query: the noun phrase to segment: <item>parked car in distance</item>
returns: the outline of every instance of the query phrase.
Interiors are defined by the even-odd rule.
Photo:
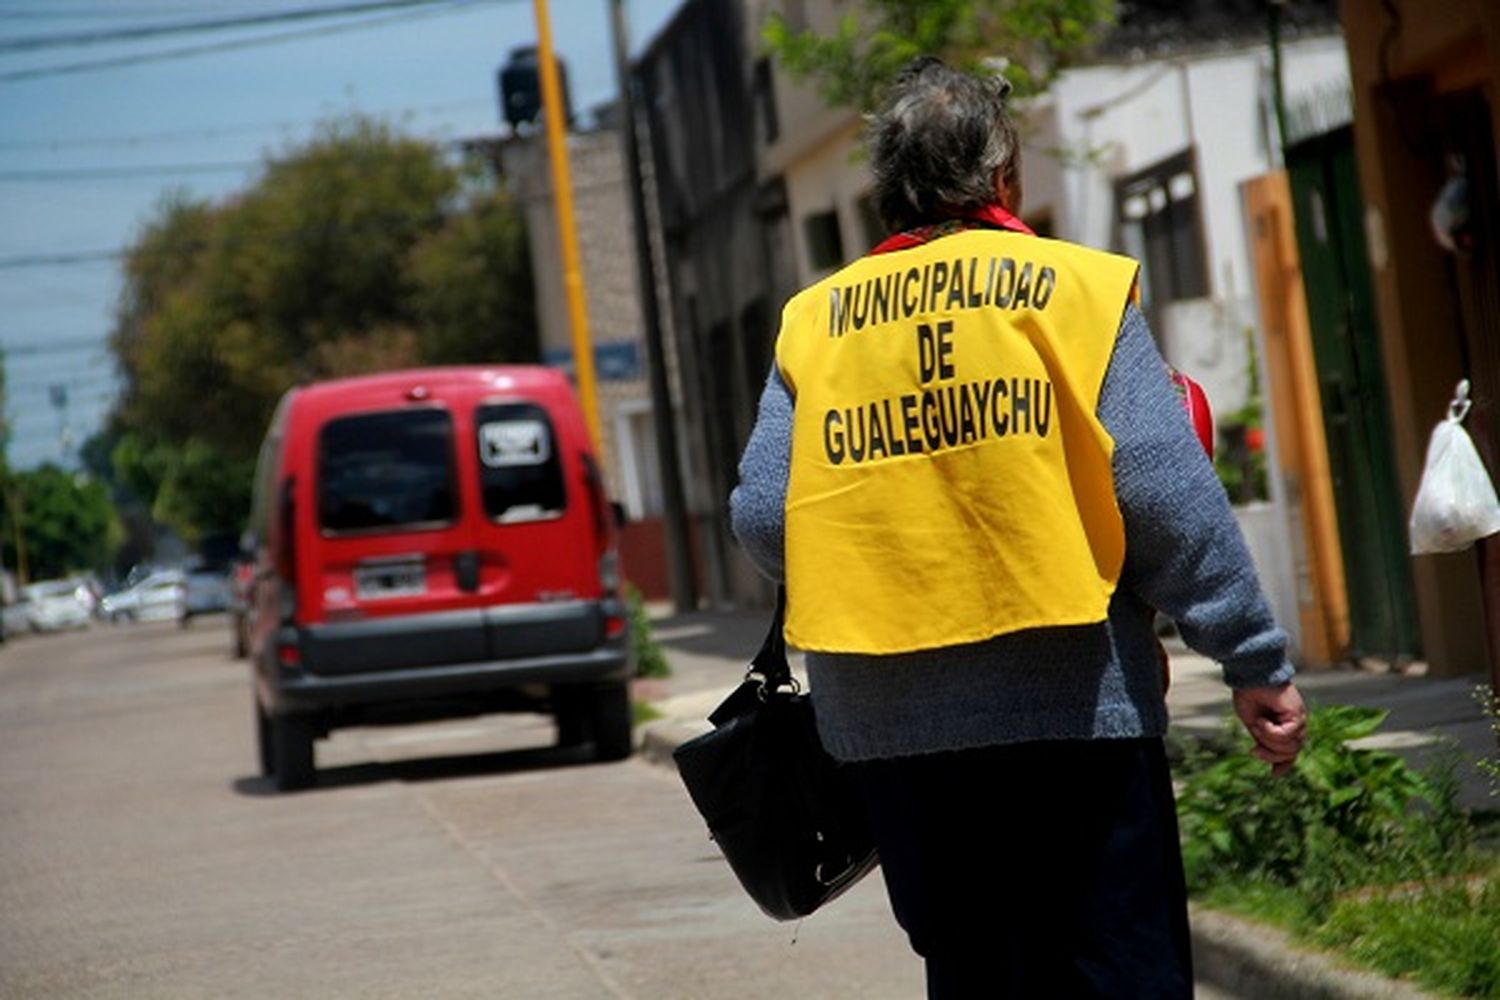
[[[548,368],[475,366],[405,371],[307,385],[288,391],[274,413],[257,465],[250,529],[256,555],[249,615],[260,767],[284,791],[315,780],[314,741],[340,727],[507,711],[541,711],[556,716],[560,743],[591,743],[596,759],[618,759],[631,753],[630,658],[625,607],[619,595],[614,523],[584,419],[564,374]]]
[[[186,627],[196,615],[226,611],[230,603],[230,582],[228,568],[222,567],[199,566],[185,570],[183,577],[182,598],[179,607],[179,624]]]
[[[102,616],[112,622],[135,621],[172,620],[179,618],[183,598],[184,576],[180,570],[167,569],[153,571],[131,586],[104,597],[100,604]]]
[[[84,586],[78,578],[40,582],[23,587],[21,592],[27,607],[27,620],[30,628],[36,632],[47,632],[75,628],[87,628],[91,610],[80,593]]]

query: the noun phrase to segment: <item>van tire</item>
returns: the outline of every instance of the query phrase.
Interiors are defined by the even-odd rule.
[[[309,715],[271,716],[270,723],[275,786],[278,791],[292,791],[308,787],[313,784],[315,773],[312,719]]]
[[[555,717],[557,728],[557,745],[563,748],[581,746],[589,741],[591,721],[589,717],[587,702],[573,694],[562,699],[555,711]]]
[[[632,716],[627,685],[623,683],[600,686],[593,694],[590,709],[590,718],[594,747],[594,758],[599,761],[617,761],[629,757],[633,749]]]
[[[266,778],[274,777],[275,766],[270,719],[256,700],[255,709],[256,737],[260,775]]]

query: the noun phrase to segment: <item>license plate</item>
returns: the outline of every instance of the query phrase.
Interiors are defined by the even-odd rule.
[[[363,600],[379,599],[420,595],[426,592],[425,566],[420,559],[362,564],[356,568],[354,575],[356,598]]]

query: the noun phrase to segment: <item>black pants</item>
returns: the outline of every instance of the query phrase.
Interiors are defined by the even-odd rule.
[[[1173,797],[1163,747],[1159,739],[1029,743],[854,764],[869,809],[893,911],[916,952],[926,960],[929,998],[936,1000],[990,1000],[994,998],[1190,998],[1192,977],[1185,890]]]

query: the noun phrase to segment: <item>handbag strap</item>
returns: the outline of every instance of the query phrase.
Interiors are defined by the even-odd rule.
[[[747,676],[758,675],[763,678],[764,686],[773,691],[783,687],[789,687],[795,690],[801,687],[792,675],[787,658],[785,640],[783,631],[786,600],[785,585],[778,585],[776,606],[767,635],[760,649],[752,660]]]

